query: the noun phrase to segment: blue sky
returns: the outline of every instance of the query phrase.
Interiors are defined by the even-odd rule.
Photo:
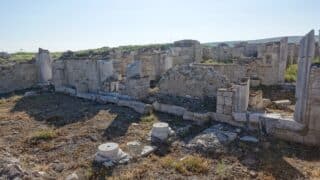
[[[46,48],[52,51],[75,50],[108,46],[112,47],[120,45],[139,44],[162,43],[183,39],[196,39],[202,42],[255,39],[291,35],[302,35],[313,29],[320,29],[320,0],[314,0],[187,0],[162,0],[158,1],[152,0],[0,0],[0,51],[7,51],[12,52],[21,50],[28,51],[36,51],[38,47]]]

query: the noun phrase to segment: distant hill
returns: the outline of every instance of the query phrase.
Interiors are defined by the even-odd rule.
[[[229,46],[233,46],[238,43],[242,42],[255,43],[263,43],[279,41],[279,40],[284,37],[276,37],[272,38],[269,38],[254,40],[235,41],[216,42],[213,42],[203,43],[203,45],[212,46],[216,46],[221,43],[225,43],[229,45]],[[300,41],[302,37],[303,36],[288,36],[288,42],[290,43],[294,43],[298,44]],[[316,41],[318,41],[318,36],[315,36]]]

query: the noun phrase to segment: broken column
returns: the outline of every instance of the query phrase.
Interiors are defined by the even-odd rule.
[[[105,143],[98,146],[98,150],[95,156],[95,162],[103,165],[104,166],[109,167],[114,165],[118,163],[123,163],[128,162],[130,158],[128,154],[125,153],[120,149],[118,144],[117,143],[109,142],[110,143]]]
[[[162,141],[166,141],[169,135],[169,127],[168,123],[164,123],[160,122],[161,123],[154,123],[153,126],[151,133],[151,137],[154,138],[156,138]]]
[[[233,109],[232,107],[233,112],[246,112],[248,107],[249,101],[250,85],[250,81],[248,78],[244,78],[240,84],[238,85],[233,85],[234,94],[233,99]]]
[[[278,75],[278,83],[284,83],[285,77],[285,72],[287,64],[288,54],[288,39],[287,37],[280,39],[280,50],[279,54]]]
[[[296,86],[296,100],[297,98],[295,109],[295,113],[294,117],[295,121],[302,122],[303,124],[307,124],[308,118],[308,111],[310,107],[308,105],[308,100],[309,95],[308,93],[309,77],[312,61],[314,57],[315,47],[314,30],[310,31],[306,36],[301,39],[300,44],[299,56],[298,65],[298,76]]]
[[[38,54],[36,56],[36,63],[38,67],[39,75],[39,84],[42,85],[48,85],[52,79],[52,64],[53,60],[51,58],[48,50],[43,49],[39,48]]]

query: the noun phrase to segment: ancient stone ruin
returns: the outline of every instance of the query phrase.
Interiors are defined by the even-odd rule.
[[[64,53],[59,59],[52,59],[49,51],[40,48],[34,61],[26,63],[18,63],[0,66],[0,93],[5,93],[32,88],[37,90],[26,92],[25,96],[35,96],[40,92],[62,93],[74,97],[96,102],[129,108],[142,115],[147,115],[153,112],[159,112],[172,115],[207,129],[194,137],[185,147],[190,148],[198,148],[218,152],[226,151],[223,145],[236,140],[241,131],[228,126],[254,131],[288,141],[301,143],[307,145],[320,146],[320,121],[318,117],[320,113],[320,65],[313,62],[314,58],[320,54],[319,42],[315,41],[314,31],[312,30],[302,38],[299,44],[288,43],[288,38],[283,38],[279,41],[263,43],[248,43],[244,42],[231,46],[227,44],[220,44],[214,47],[206,47],[195,40],[183,40],[174,42],[168,49],[158,49],[154,48],[134,50],[129,52],[113,49],[97,56],[83,57],[77,57],[71,51]],[[127,143],[129,154],[122,151],[116,142],[107,142],[97,147],[95,161],[108,167],[127,162],[132,158],[141,157],[158,149],[164,144],[168,147],[175,140],[176,136],[188,128],[174,132],[167,123],[153,123],[153,127],[150,133],[150,141],[143,145],[137,141],[132,141]],[[285,87],[295,92],[295,102],[287,99],[270,99],[264,98],[265,91],[258,88],[277,86]],[[298,64],[298,75],[296,84],[285,83],[285,72],[287,67],[292,64]],[[239,141],[259,142],[257,138],[249,136],[242,136]],[[275,106],[280,113],[267,111],[268,106]],[[292,103],[296,103],[291,112],[284,115],[283,110],[289,109]],[[207,128],[208,124],[217,122],[225,125],[217,124]],[[219,138],[219,143],[209,144]],[[215,60],[215,63],[206,63],[210,60]]]

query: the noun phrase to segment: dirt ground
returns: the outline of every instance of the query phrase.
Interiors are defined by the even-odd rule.
[[[110,104],[105,105],[59,94],[43,94],[38,96],[26,97],[14,95],[0,99],[0,162],[9,155],[20,160],[21,168],[32,173],[41,172],[46,179],[62,179],[74,172],[82,179],[320,179],[320,157],[319,148],[290,143],[263,136],[256,135],[261,140],[256,144],[243,143],[237,140],[230,145],[230,150],[226,153],[217,155],[193,152],[185,148],[186,143],[199,130],[195,128],[194,132],[183,137],[174,142],[167,150],[160,153],[155,153],[143,158],[134,159],[127,164],[118,166],[112,169],[97,169],[92,162],[99,144],[110,141],[119,143],[121,148],[126,151],[126,143],[133,140],[146,141],[153,122],[158,121],[167,121],[174,130],[190,124],[177,117],[170,116],[165,114],[155,114],[153,118],[143,118],[138,114],[129,109]],[[203,171],[191,171],[187,172],[181,171],[175,166],[168,166],[165,162],[178,161],[187,156],[200,157],[202,162],[196,162],[206,166]],[[40,132],[51,132],[39,136]]]

